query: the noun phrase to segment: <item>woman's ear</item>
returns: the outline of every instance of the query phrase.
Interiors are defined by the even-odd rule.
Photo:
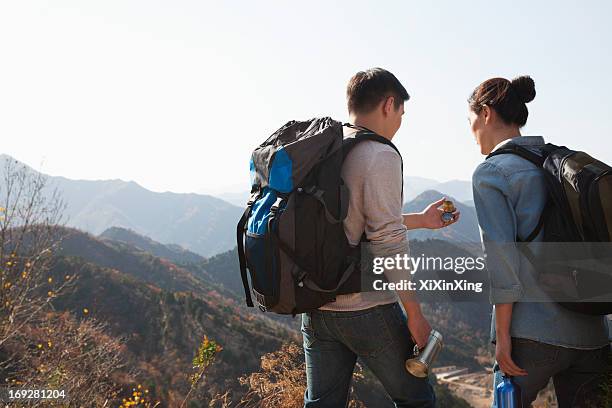
[[[489,123],[492,119],[492,113],[491,108],[487,105],[483,105],[482,113],[483,115],[484,123],[485,125]]]

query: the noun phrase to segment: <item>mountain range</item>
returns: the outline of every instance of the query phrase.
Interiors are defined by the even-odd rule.
[[[216,197],[196,193],[182,194],[168,192],[160,193],[148,190],[132,181],[112,180],[74,180],[56,176],[45,176],[47,180],[47,191],[58,190],[65,204],[66,225],[97,235],[102,233],[113,234],[108,228],[119,227],[125,231],[129,230],[165,245],[177,255],[184,251],[182,258],[191,254],[207,257],[232,249],[235,245],[235,225],[243,209]],[[444,187],[440,190],[427,189],[406,202],[404,211],[420,211],[431,202],[445,195],[452,198],[462,213],[461,220],[451,227],[436,231],[428,230],[411,231],[409,235],[413,239],[439,238],[456,242],[480,242],[474,208],[461,202],[467,195],[468,182],[458,181],[439,183],[428,178],[408,177],[406,181],[405,192],[417,191],[433,184]],[[4,170],[6,162],[14,159],[6,155],[0,155],[0,175]],[[146,250],[153,251],[145,242],[140,242]],[[15,161],[31,172],[35,170]],[[121,236],[112,236],[120,241]]]
[[[432,179],[414,176],[404,176],[404,200],[408,201],[412,200],[422,193],[428,190],[432,190],[443,191],[450,196],[454,196],[457,200],[468,203],[472,201],[472,189],[471,182],[463,180],[453,180],[442,182]],[[222,192],[216,196],[242,208],[247,201],[249,194],[247,189],[234,191]]]
[[[125,346],[122,352],[126,372],[119,376],[128,388],[136,382],[144,384],[165,407],[177,406],[189,388],[188,376],[194,352],[204,335],[222,345],[223,349],[207,376],[200,397],[204,403],[217,394],[230,390],[239,395],[242,389],[238,379],[259,369],[260,356],[280,349],[284,342],[299,342],[299,318],[283,317],[261,313],[257,308],[249,309],[244,305],[235,249],[207,259],[171,245],[165,245],[129,230],[114,227],[97,237],[77,229],[57,227],[57,236],[62,238],[61,246],[54,254],[54,260],[50,275],[55,283],[67,276],[77,276],[68,292],[53,299],[53,308],[59,312],[68,311],[79,319],[97,319],[108,324],[109,335],[123,339]],[[424,304],[423,309],[433,325],[445,334],[445,348],[438,358],[439,364],[453,364],[476,368],[481,367],[476,355],[482,355],[481,349],[485,343],[488,309],[479,304],[456,303],[452,304]],[[455,255],[466,254],[465,250],[443,241],[429,240],[416,243],[415,250],[430,253],[442,252]],[[381,402],[372,406],[386,407],[382,390],[378,397]]]
[[[57,228],[57,236],[62,237],[61,246],[56,252],[51,274],[53,281],[62,281],[66,275],[77,277],[68,292],[54,299],[53,308],[59,311],[68,311],[82,319],[94,318],[108,324],[110,334],[125,341],[123,357],[127,363],[126,369],[138,369],[138,377],[131,380],[142,382],[155,391],[155,396],[164,402],[162,406],[169,407],[177,406],[189,388],[188,377],[193,356],[204,335],[222,345],[223,350],[206,382],[206,398],[229,389],[240,390],[238,378],[259,368],[259,355],[277,350],[284,341],[296,341],[298,335],[294,329],[245,308],[241,297],[217,284],[212,276],[200,270],[194,270],[154,255],[126,241],[117,241],[92,235],[75,229]],[[166,254],[173,252],[173,247],[168,248],[147,238],[131,234],[140,242],[147,241]]]
[[[473,356],[477,354],[477,349],[470,346],[465,350],[458,346],[456,348],[450,344],[484,344],[489,321],[489,309],[488,304],[463,302],[439,303],[426,302],[423,307],[431,321],[448,333],[452,333],[447,342],[449,350],[444,353],[442,359],[450,364],[460,364],[466,366],[476,366]],[[108,240],[109,244],[116,245],[118,241],[123,245],[131,246],[138,251],[142,250],[142,242],[148,242],[148,246],[156,252],[149,254],[155,257],[170,253],[171,257],[175,259],[175,268],[188,271],[194,274],[205,281],[214,283],[216,290],[222,293],[227,293],[240,304],[244,304],[243,289],[239,272],[238,257],[235,249],[207,258],[200,258],[197,262],[193,262],[193,255],[189,255],[183,259],[184,263],[165,246],[157,243],[152,247],[151,241],[131,231],[122,231],[116,227],[100,235],[104,241]],[[426,256],[463,257],[472,255],[469,250],[450,242],[437,239],[427,239],[411,242],[411,251],[417,254]],[[299,321],[288,317],[271,314],[264,315],[299,330]],[[122,241],[110,240],[110,237],[121,237]]]
[[[404,200],[412,200],[424,192],[430,190],[442,191],[450,196],[452,196],[457,200],[463,202],[472,200],[472,186],[470,181],[460,180],[452,180],[441,182],[431,179],[412,176],[406,176],[404,179]]]
[[[245,306],[235,246],[235,224],[243,209],[216,197],[200,194],[159,193],[150,191],[135,183],[118,180],[85,181],[46,175],[48,192],[58,189],[66,206],[67,227],[58,227],[57,231],[63,238],[61,247],[56,253],[52,273],[58,282],[64,275],[79,276],[70,292],[53,300],[55,310],[69,312],[79,318],[95,318],[108,323],[110,334],[126,340],[125,357],[130,368],[138,369],[141,377],[165,406],[176,406],[188,388],[187,376],[198,341],[205,335],[224,346],[218,361],[208,375],[203,400],[211,399],[215,393],[230,389],[238,392],[241,388],[238,378],[258,370],[261,355],[279,350],[283,342],[299,341],[299,319],[260,312]],[[454,302],[450,303],[424,303],[423,309],[431,324],[445,334],[445,348],[439,357],[438,364],[457,365],[480,369],[486,344],[490,308],[480,303]],[[444,191],[426,189],[405,203],[404,212],[418,212],[445,195],[453,201],[462,214],[459,222],[445,229],[410,231],[411,249],[418,253],[460,257],[470,255],[470,244],[479,240],[476,216],[473,207],[461,203],[463,182],[451,182]],[[413,191],[440,183],[425,178],[408,178],[406,189]],[[0,158],[0,181],[6,163],[14,159],[3,154]],[[448,191],[459,191],[458,197]]]
[[[56,176],[47,176],[47,191],[58,190],[66,206],[64,214],[68,225],[97,235],[112,226],[128,228],[162,243],[175,244],[205,256],[221,252],[231,248],[235,245],[235,225],[242,211],[240,208],[213,196],[199,194],[159,193],[148,190],[133,181],[128,182],[120,180],[74,180]],[[6,155],[0,155],[0,176],[4,172],[6,161],[15,159]],[[31,172],[37,171],[26,166],[27,170]],[[20,166],[24,164],[16,162]]]

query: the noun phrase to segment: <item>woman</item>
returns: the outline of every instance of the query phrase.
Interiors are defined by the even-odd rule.
[[[473,193],[490,279],[490,300],[493,305],[491,339],[496,348],[495,357],[500,370],[495,374],[494,385],[500,381],[500,371],[512,377],[522,390],[523,403],[528,407],[552,377],[560,407],[597,406],[593,399],[598,397],[608,366],[609,345],[607,319],[601,316],[588,316],[566,310],[554,302],[525,302],[525,292],[536,286],[534,271],[529,262],[519,255],[514,242],[519,238],[529,236],[537,225],[547,197],[543,171],[532,163],[514,154],[499,154],[485,159],[476,169],[473,175]],[[536,94],[534,81],[529,76],[521,76],[510,81],[503,78],[491,78],[476,87],[469,99],[469,120],[472,132],[484,156],[508,143],[521,145],[535,150],[545,144],[542,136],[522,136],[520,130],[525,125],[528,115],[526,104],[533,100]],[[541,241],[541,232],[533,241]]]

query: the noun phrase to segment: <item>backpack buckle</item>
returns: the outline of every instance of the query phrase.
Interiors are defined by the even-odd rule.
[[[284,199],[283,197],[277,197],[277,198],[273,205],[271,206],[270,211],[272,213],[276,213],[278,210],[280,206],[280,205]]]
[[[259,189],[257,189],[257,190],[251,193],[249,199],[247,203],[247,206],[252,206],[255,201],[259,198],[261,194],[261,190]]]
[[[316,190],[317,192],[317,187],[314,185],[312,185],[305,188],[303,188],[303,192],[305,192],[307,194],[311,194],[315,193]]]
[[[303,282],[307,275],[305,271],[301,270],[300,270],[299,274],[296,277],[297,284],[299,287],[303,287],[304,286],[304,282]]]
[[[255,290],[253,290],[254,295],[256,300],[258,304],[258,308],[263,312],[267,312],[267,307],[266,296],[262,294]]]

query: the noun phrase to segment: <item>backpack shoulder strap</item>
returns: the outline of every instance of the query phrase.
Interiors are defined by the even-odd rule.
[[[247,266],[244,245],[244,237],[246,230],[246,226],[254,203],[261,195],[262,190],[258,186],[252,188],[252,191],[246,207],[237,225],[237,249],[239,261],[242,282],[245,294],[246,303],[248,307],[253,307],[253,304],[247,274]]]
[[[402,181],[401,190],[401,194],[403,198],[403,158],[398,148],[388,139],[367,128],[358,126],[348,123],[344,123],[344,126],[352,128],[358,131],[354,137],[344,139],[343,144],[343,160],[347,158],[348,153],[357,145],[362,141],[369,140],[385,144],[393,148],[398,154],[400,158],[402,176],[401,177]],[[364,231],[360,240],[362,242],[370,242],[366,235]]]
[[[345,159],[350,151],[361,142],[368,140],[385,144],[393,148],[398,154],[400,158],[402,175],[402,184],[401,189],[403,198],[403,159],[399,150],[392,141],[382,136],[371,130],[361,126],[356,126],[349,123],[343,125],[358,130],[357,134],[353,137],[344,140],[343,145],[343,159]]]
[[[546,159],[550,153],[560,148],[560,147],[551,143],[548,143],[542,146],[534,147],[536,146],[530,146],[530,148],[510,142],[498,149],[488,154],[485,160],[500,154],[514,154],[523,158],[533,163],[538,167],[542,167]]]
[[[532,163],[538,167],[543,168],[544,163],[549,154],[554,150],[558,148],[558,146],[548,143],[542,147],[535,149],[528,149],[523,146],[512,143],[507,143],[507,144],[491,153],[487,156],[485,160],[497,155],[506,154],[514,154]],[[524,239],[517,236],[516,238],[517,242],[530,242],[538,236],[544,225],[546,211],[546,207],[540,217],[536,226],[530,234]],[[550,202],[547,202],[546,206],[550,205]]]

